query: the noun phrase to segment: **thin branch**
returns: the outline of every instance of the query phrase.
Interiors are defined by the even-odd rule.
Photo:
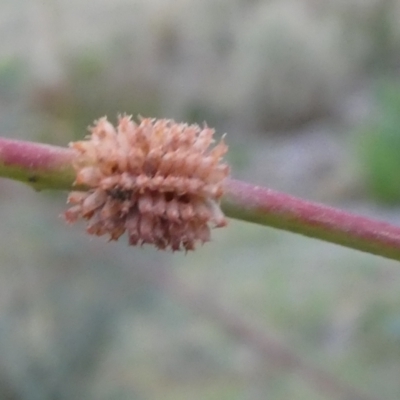
[[[231,179],[226,182],[226,192],[223,198],[222,208],[228,217],[281,229],[338,244],[351,248],[393,259],[400,260],[400,227],[381,221],[357,215],[317,203],[307,201],[279,192]]]
[[[32,186],[36,190],[48,189],[65,190],[70,190],[75,177],[75,172],[72,166],[72,161],[75,156],[75,152],[70,149],[38,143],[0,138],[0,176],[20,181]]]
[[[348,213],[334,208],[300,199],[268,189],[227,178],[225,186],[225,193],[222,200],[222,209],[228,217],[286,230],[392,259],[400,261],[400,227],[381,221]],[[72,166],[72,162],[76,156],[75,151],[71,149],[35,143],[0,138],[0,176],[21,181],[30,185],[36,190],[47,189],[68,190],[72,188],[75,177],[75,172]]]

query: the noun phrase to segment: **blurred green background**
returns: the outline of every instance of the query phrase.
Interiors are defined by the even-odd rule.
[[[65,193],[36,193],[19,183],[0,180],[0,400],[73,399],[145,399],[314,400],[342,398],[339,381],[376,399],[400,399],[400,264],[280,231],[232,221],[227,229],[213,232],[213,241],[192,254],[181,255],[158,252],[150,248],[128,248],[125,239],[106,245],[104,239],[85,236],[83,226],[66,226],[58,216],[65,208]],[[115,121],[117,113],[170,118],[215,126],[219,135],[226,131],[233,176],[276,189],[400,224],[400,0],[42,0],[0,0],[0,135],[63,145],[86,134],[91,121],[104,115]],[[339,390],[325,390],[302,366],[289,363],[271,337],[283,342],[291,354],[331,376]],[[268,351],[261,351],[258,341],[229,324],[224,316],[258,326]]]

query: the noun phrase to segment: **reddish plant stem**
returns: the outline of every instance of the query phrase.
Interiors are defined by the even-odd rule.
[[[45,189],[49,188],[54,189],[69,189],[75,178],[75,173],[71,164],[75,154],[71,149],[37,143],[8,139],[0,138],[0,176],[21,181],[27,183],[37,190]]]
[[[330,207],[310,202],[268,189],[231,179],[227,179],[225,191],[222,201],[222,209],[228,217],[273,227],[297,233],[400,261],[400,227],[384,222],[352,214]],[[36,190],[47,189],[70,190],[76,177],[72,164],[76,153],[71,149],[48,145],[0,138],[0,176],[21,181],[33,186]]]
[[[279,192],[231,179],[226,182],[226,193],[223,199],[223,209],[228,216],[246,221],[269,226],[301,234],[389,258],[400,260],[400,227],[395,226],[388,223],[356,215],[323,205],[296,198]]]

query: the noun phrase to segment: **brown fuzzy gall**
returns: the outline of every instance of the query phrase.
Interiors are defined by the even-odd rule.
[[[74,165],[77,174],[75,185],[86,186],[90,190],[83,192],[71,192],[67,202],[74,205],[64,213],[66,220],[71,223],[80,218],[88,220],[87,232],[98,236],[109,235],[110,240],[116,240],[127,230],[130,245],[154,244],[158,249],[187,250],[194,250],[197,243],[203,243],[210,240],[210,227],[222,227],[226,225],[226,220],[219,206],[219,201],[223,193],[223,182],[229,172],[229,167],[221,161],[228,148],[222,141],[212,148],[214,130],[193,125],[180,124],[170,120],[141,119],[139,123],[133,122],[129,116],[120,117],[116,128],[104,118],[97,121],[86,141],[74,142],[69,145],[80,153]]]

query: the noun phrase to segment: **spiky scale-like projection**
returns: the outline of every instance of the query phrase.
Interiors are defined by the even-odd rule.
[[[194,250],[197,243],[203,243],[210,240],[210,228],[226,226],[226,220],[219,206],[220,199],[223,194],[223,183],[229,172],[229,167],[221,161],[228,149],[223,140],[213,147],[214,129],[178,123],[170,120],[140,119],[139,123],[134,122],[129,116],[124,116],[119,119],[116,129],[106,118],[99,119],[91,129],[91,135],[85,140],[69,144],[79,155],[74,163],[76,174],[75,185],[87,187],[88,191],[75,191],[70,194],[68,200],[72,207],[64,213],[66,220],[71,223],[80,218],[88,220],[87,232],[98,236],[109,235],[110,240],[116,240],[127,230],[130,245],[154,244],[158,249],[187,250]]]

